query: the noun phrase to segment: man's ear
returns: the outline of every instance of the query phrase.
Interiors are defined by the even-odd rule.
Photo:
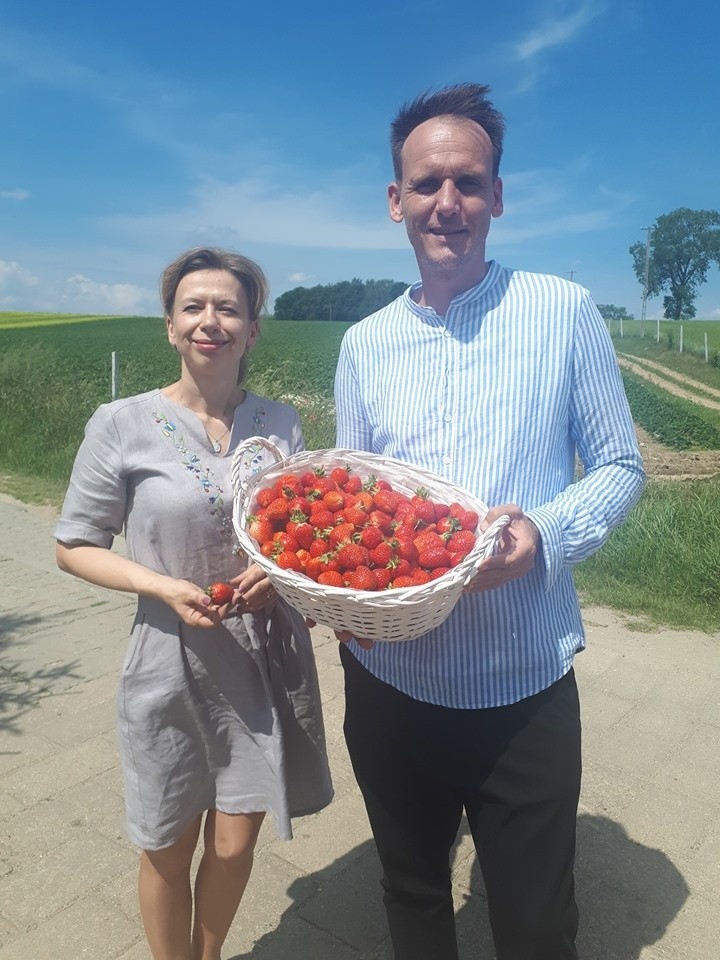
[[[396,182],[392,182],[388,188],[388,206],[390,218],[397,223],[403,222],[403,216],[400,187]]]

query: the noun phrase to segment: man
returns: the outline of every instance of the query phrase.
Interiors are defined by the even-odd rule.
[[[343,340],[336,378],[338,447],[370,450],[419,464],[469,489],[492,507],[486,521],[506,513],[512,518],[499,553],[486,561],[446,623],[417,639],[398,643],[349,643],[340,650],[346,677],[346,740],[383,866],[384,899],[396,960],[453,960],[457,955],[449,860],[463,812],[467,816],[484,878],[498,960],[569,960],[576,957],[577,910],[572,880],[580,773],[580,717],[572,660],[585,641],[570,567],[596,550],[639,498],[644,482],[643,468],[612,345],[598,311],[584,288],[555,277],[519,272],[486,260],[485,247],[492,218],[503,213],[503,188],[498,172],[505,124],[480,85],[464,84],[421,96],[401,110],[392,125],[391,139],[395,178],[388,191],[390,218],[405,226],[417,260],[421,280],[393,303],[350,329]],[[585,467],[582,479],[574,483],[576,451]]]

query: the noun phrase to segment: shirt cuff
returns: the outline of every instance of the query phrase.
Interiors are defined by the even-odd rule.
[[[526,513],[527,517],[533,522],[540,532],[542,549],[545,571],[545,591],[549,592],[555,584],[563,568],[562,528],[559,520],[555,514],[547,508],[540,507]]]

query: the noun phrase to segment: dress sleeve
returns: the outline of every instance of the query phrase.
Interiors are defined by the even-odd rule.
[[[586,295],[580,308],[574,348],[572,396],[570,408],[570,431],[584,468],[582,479],[570,485],[550,502],[527,513],[541,532],[546,573],[546,588],[550,589],[563,568],[578,563],[600,548],[614,528],[624,520],[641,495],[646,480],[633,422],[612,343],[603,320],[592,300]]]
[[[127,481],[123,471],[121,440],[112,414],[107,406],[100,406],[85,426],[85,435],[76,457],[60,518],[53,534],[58,541],[71,546],[86,544],[110,548],[114,537],[122,531],[125,521],[127,502]]]

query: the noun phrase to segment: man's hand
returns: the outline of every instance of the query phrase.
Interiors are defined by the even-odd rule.
[[[334,631],[337,639],[341,643],[347,644],[353,639],[354,635],[349,631]],[[355,637],[356,641],[361,648],[367,650],[371,649],[374,645],[374,641],[369,639]]]
[[[496,554],[484,560],[478,569],[478,573],[466,587],[464,592],[475,593],[495,589],[513,580],[523,577],[533,568],[536,556],[541,547],[541,539],[539,530],[524,514],[520,507],[514,504],[507,504],[490,509],[483,521],[482,528],[487,529],[494,520],[503,515],[510,516],[510,522],[503,531]]]

